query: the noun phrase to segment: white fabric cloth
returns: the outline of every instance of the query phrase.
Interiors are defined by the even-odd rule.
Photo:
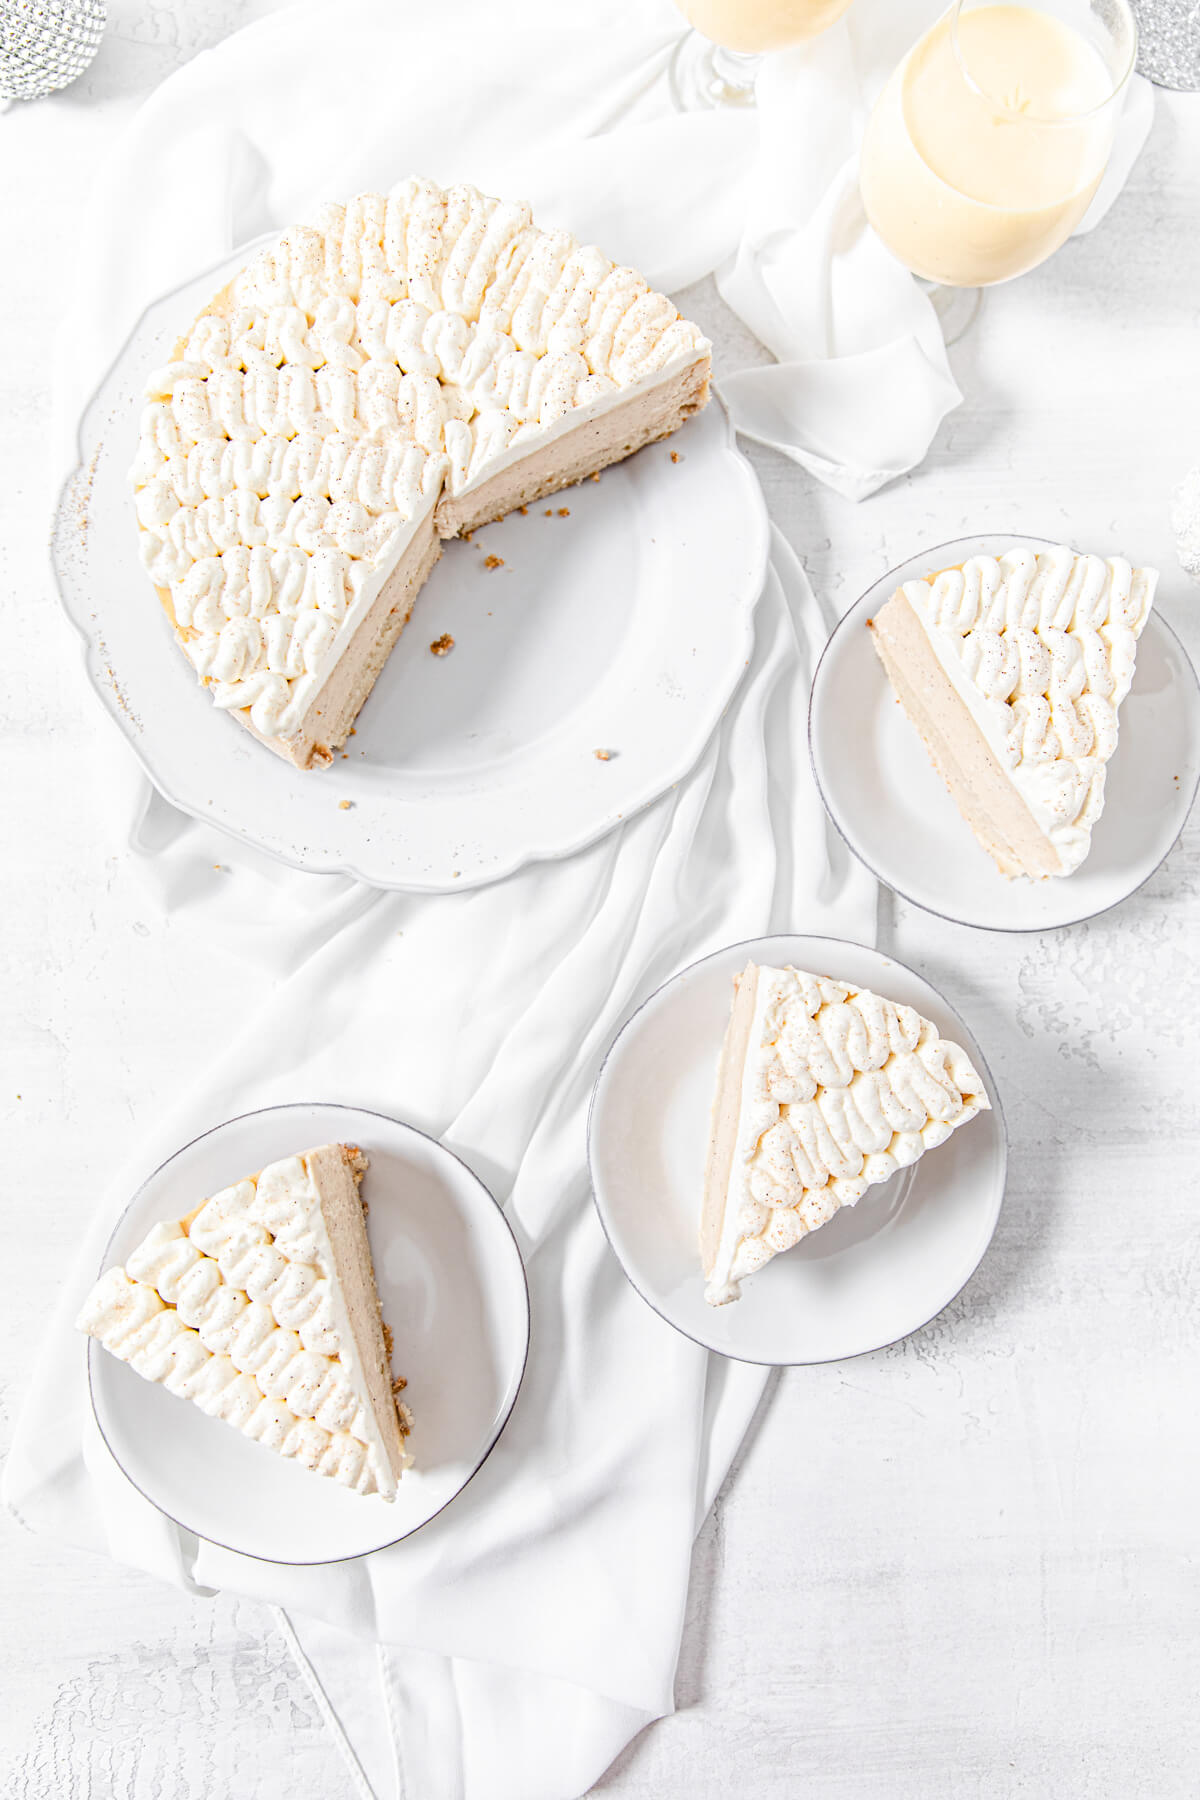
[[[762,1391],[763,1371],[710,1357],[664,1324],[623,1279],[590,1205],[585,1165],[585,1108],[603,1051],[628,1012],[681,965],[725,943],[787,928],[871,938],[875,889],[826,824],[809,772],[805,733],[808,680],[825,631],[801,569],[776,537],[749,671],[719,730],[688,780],[614,834],[568,862],[534,867],[497,886],[453,896],[378,895],[316,948],[116,1177],[60,1302],[7,1468],[6,1497],[31,1524],[196,1589],[227,1589],[286,1605],[332,1704],[380,1685],[402,1774],[373,1771],[377,1794],[492,1800],[560,1800],[585,1791],[631,1734],[670,1709],[693,1539]],[[350,1565],[289,1570],[243,1558],[181,1533],[127,1485],[99,1437],[87,1405],[83,1341],[70,1328],[117,1212],[147,1169],[211,1124],[240,1111],[306,1096],[341,1100],[404,1116],[463,1154],[505,1203],[526,1256],[534,1315],[532,1360],[510,1425],[480,1475],[446,1512],[406,1542]],[[357,1734],[379,1745],[378,1717]],[[379,1658],[361,1639],[390,1646]]]
[[[634,1731],[670,1709],[692,1542],[762,1391],[762,1372],[707,1356],[662,1323],[623,1281],[586,1194],[583,1114],[602,1051],[628,1012],[675,969],[723,943],[785,928],[870,938],[875,891],[827,826],[811,781],[805,743],[806,691],[825,630],[800,567],[776,537],[749,672],[689,779],[598,846],[478,892],[444,897],[375,894],[347,880],[289,871],[181,816],[148,790],[114,740],[116,823],[161,904],[279,976],[273,998],[115,1176],[55,1317],[6,1471],[6,1497],[32,1525],[197,1590],[225,1588],[272,1602],[312,1676],[360,1791],[387,1800],[566,1800],[585,1791]],[[764,78],[760,112],[675,116],[665,74],[681,25],[668,0],[597,0],[584,17],[544,0],[498,14],[481,0],[402,9],[380,0],[291,6],[194,61],[148,101],[102,172],[78,276],[82,302],[64,330],[61,415],[72,422],[144,305],[261,231],[307,214],[316,202],[422,172],[532,199],[542,222],[565,224],[672,290],[716,269],[724,295],[781,361],[743,376],[718,372],[737,423],[856,498],[918,461],[956,393],[927,299],[854,217],[853,152],[864,105],[894,59],[937,9],[936,0],[857,0],[850,19],[810,52],[776,60]],[[406,1117],[458,1149],[505,1203],[528,1260],[534,1318],[532,1366],[509,1428],[476,1482],[437,1520],[405,1543],[349,1566],[288,1570],[238,1557],[181,1534],[128,1486],[100,1441],[87,1405],[83,1342],[70,1327],[117,1213],[147,1169],[221,1117],[299,1096],[341,1099]]]

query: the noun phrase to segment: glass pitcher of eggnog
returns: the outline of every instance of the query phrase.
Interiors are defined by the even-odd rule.
[[[1136,30],[1127,0],[957,0],[903,59],[876,102],[863,137],[859,180],[867,217],[881,238],[914,273],[953,288],[989,285],[1024,273],[1052,255],[1081,221],[1104,173],[1136,51]]]

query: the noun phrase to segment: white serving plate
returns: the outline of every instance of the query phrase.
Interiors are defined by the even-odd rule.
[[[90,681],[158,789],[180,808],[300,868],[350,874],[378,886],[445,892],[498,879],[532,860],[562,857],[595,840],[684,777],[700,754],[746,665],[767,556],[768,524],[760,488],[717,402],[679,433],[590,481],[447,548],[357,723],[346,753],[327,770],[295,771],[213,707],[181,654],[139,561],[137,527],[126,474],[135,457],[145,375],[166,360],[179,331],[259,246],[253,245],[148,308],[82,420],[78,466],[61,495],[53,539],[54,572],[65,609],[82,637]],[[456,640],[452,654],[432,657],[429,645],[447,631]],[[501,556],[504,567],[486,570],[488,555]]]
[[[1118,749],[1108,766],[1105,805],[1086,861],[1072,876],[1038,882],[1006,879],[978,844],[896,700],[865,624],[902,582],[979,555],[999,555],[1016,542],[1046,548],[1051,541],[1017,534],[994,534],[957,540],[925,551],[883,576],[851,607],[830,637],[814,679],[810,708],[810,750],[816,783],[834,824],[852,851],[890,888],[926,910],[959,923],[995,930],[1032,931],[1071,925],[1109,909],[1136,891],[1158,867],[1181,832],[1200,780],[1200,696],[1195,672],[1183,646],[1157,610],[1152,611],[1140,638],[1133,686],[1121,708]]]
[[[778,936],[730,946],[685,969],[655,993],[627,1023],[609,1051],[595,1089],[589,1125],[589,1153],[594,1195],[603,1226],[631,1284],[666,1321],[692,1339],[731,1358],[765,1364],[809,1364],[851,1357],[893,1343],[924,1325],[949,1304],[977,1267],[993,1234],[1004,1191],[1007,1149],[1002,1110],[986,1065],[968,1028],[933,988],[912,970],[876,950],[832,937]],[[984,1082],[993,1110],[977,1116],[910,1168],[877,1187],[743,1283],[740,1300],[717,1308],[704,1301],[698,1242],[706,1147],[719,1053],[731,1006],[733,977],[749,962],[794,967],[863,986],[917,1009],[966,1050]]]
[[[393,1368],[407,1378],[415,1466],[404,1474],[394,1502],[355,1494],[284,1459],[143,1377],[88,1340],[89,1385],[95,1417],[108,1449],[133,1485],[186,1531],[246,1555],[291,1565],[333,1561],[370,1553],[414,1532],[448,1505],[480,1468],[505,1426],[521,1384],[529,1343],[529,1304],[522,1259],[504,1215],[479,1179],[449,1151],[416,1129],[379,1114],[333,1104],[299,1104],[271,1108],[233,1119],[183,1147],[147,1180],[126,1209],[104,1255],[102,1269],[122,1263],[156,1221],[179,1218],[205,1197],[273,1160],[328,1142],[356,1142],[370,1159],[362,1190],[382,1312],[394,1335]]]

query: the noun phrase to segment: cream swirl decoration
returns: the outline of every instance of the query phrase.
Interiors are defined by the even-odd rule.
[[[121,1267],[103,1275],[80,1314],[78,1325],[142,1375],[310,1469],[366,1494],[380,1490],[372,1449],[374,1433],[339,1355],[341,1345],[331,1306],[328,1248],[315,1189],[302,1158],[292,1157],[266,1167],[259,1176],[217,1193],[184,1221],[158,1223]]]
[[[915,1161],[990,1103],[966,1054],[913,1009],[825,978],[787,968],[760,971],[760,1030],[748,1057],[730,1203],[736,1207],[737,1242],[727,1279],[735,1284],[890,1176]]]
[[[379,1488],[366,1444],[347,1431],[329,1431],[311,1418],[294,1413],[282,1400],[267,1395],[252,1375],[239,1370],[229,1354],[211,1352],[197,1331],[186,1326],[176,1309],[164,1305],[155,1290],[118,1268],[108,1271],[95,1288],[78,1319],[79,1326],[143,1377],[163,1385],[170,1393],[194,1401],[203,1411],[236,1427],[247,1436],[360,1493],[374,1493]]]
[[[486,479],[504,456],[626,391],[651,383],[707,347],[701,334],[639,276],[564,233],[538,230],[526,206],[502,203],[463,185],[447,190],[411,179],[389,197],[369,195],[323,209],[314,227],[295,227],[257,256],[213,302],[150,382],[133,477],[144,567],[167,603],[187,654],[218,707],[241,711],[264,737],[292,730],[390,569],[444,490],[457,496]]]
[[[1103,806],[1106,765],[1117,747],[1119,710],[1133,679],[1137,642],[1153,604],[1156,574],[1119,559],[1077,554],[1064,546],[1040,552],[1020,546],[999,557],[974,557],[958,568],[904,583],[901,590],[921,622],[944,669],[967,704],[994,754],[1008,771],[1038,823],[1057,848],[1065,873],[1078,866],[1087,852],[1091,829]]]

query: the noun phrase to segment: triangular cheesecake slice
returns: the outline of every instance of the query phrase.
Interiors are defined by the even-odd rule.
[[[740,1298],[740,1282],[902,1167],[910,1165],[991,1103],[967,1055],[913,1009],[820,975],[750,963],[735,980],[735,999],[720,1058],[707,1161],[700,1245],[708,1301],[715,1306]]]
[[[277,1162],[213,1196],[184,1218],[157,1224],[126,1262],[104,1273],[80,1312],[76,1325],[136,1371],[279,1453],[357,1492],[393,1500],[402,1471],[412,1463],[404,1442],[411,1422],[390,1369],[390,1332],[382,1322],[359,1186],[368,1163],[356,1146],[325,1145]]]
[[[1000,557],[980,556],[922,579],[906,581],[869,622],[875,647],[897,696],[972,831],[1005,876],[1068,876],[1084,861],[1104,799],[1106,767],[1118,744],[1118,711],[1132,683],[1137,643],[1153,603],[1157,572],[1059,547],[1040,551],[1016,546]]]

